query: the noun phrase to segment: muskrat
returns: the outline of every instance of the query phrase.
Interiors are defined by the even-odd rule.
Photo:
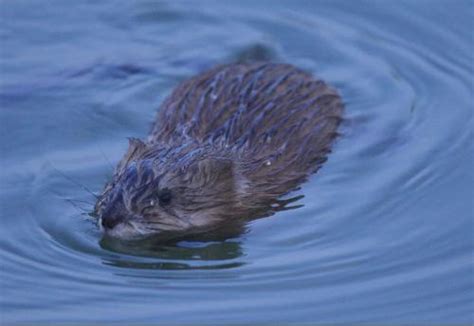
[[[288,64],[264,63],[221,65],[183,82],[166,98],[160,108],[147,141],[130,138],[128,150],[117,166],[111,181],[107,183],[95,206],[95,213],[106,235],[123,239],[127,239],[169,232],[191,234],[242,221],[270,215],[285,202],[279,198],[295,189],[325,162],[342,116],[343,104],[337,92],[309,74]]]

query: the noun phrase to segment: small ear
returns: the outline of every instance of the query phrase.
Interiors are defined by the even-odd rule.
[[[130,137],[129,139],[128,137],[129,143],[129,147],[128,151],[130,152],[134,152],[142,150],[145,148],[146,148],[146,144],[144,142],[137,138]]]
[[[127,151],[117,168],[118,170],[119,171],[126,167],[129,163],[135,160],[140,157],[140,156],[146,149],[146,145],[144,142],[137,138],[128,138],[129,142],[129,146]]]

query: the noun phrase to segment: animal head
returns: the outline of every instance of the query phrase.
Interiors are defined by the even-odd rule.
[[[126,239],[168,232],[185,232],[192,229],[205,228],[223,219],[237,204],[234,173],[235,167],[231,160],[212,155],[206,150],[195,148],[191,145],[178,148],[169,148],[155,144],[146,144],[136,139],[131,139],[127,153],[117,167],[113,178],[106,186],[95,206],[95,212],[105,233],[113,237]]]

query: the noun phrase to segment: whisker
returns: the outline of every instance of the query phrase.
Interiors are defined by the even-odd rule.
[[[74,203],[75,202],[69,199],[63,199],[68,202],[72,205],[72,206],[76,208],[81,215],[83,214],[87,214],[88,211],[82,207],[81,207]]]
[[[111,167],[112,171],[114,171],[114,167],[111,162],[105,154],[100,146],[99,145],[99,150],[101,154],[106,161],[109,165]]]
[[[68,176],[56,168],[57,167],[52,166],[53,169],[59,174],[63,177],[77,186],[78,186],[97,199],[101,198],[100,197],[100,196],[91,191],[91,190],[84,185],[80,183],[72,178]]]
[[[69,199],[69,200],[83,204],[85,204],[93,206],[95,204],[88,201],[84,200],[73,199]]]

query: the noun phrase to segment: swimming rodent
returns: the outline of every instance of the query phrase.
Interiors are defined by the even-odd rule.
[[[217,228],[224,225],[270,215],[285,204],[279,198],[295,189],[325,162],[343,113],[343,104],[337,92],[322,81],[299,69],[287,64],[266,63],[220,65],[183,82],[166,98],[158,111],[157,118],[146,141],[130,138],[128,150],[117,166],[111,181],[107,183],[95,206],[95,212],[106,235],[122,239],[130,239],[169,232],[191,234]]]

